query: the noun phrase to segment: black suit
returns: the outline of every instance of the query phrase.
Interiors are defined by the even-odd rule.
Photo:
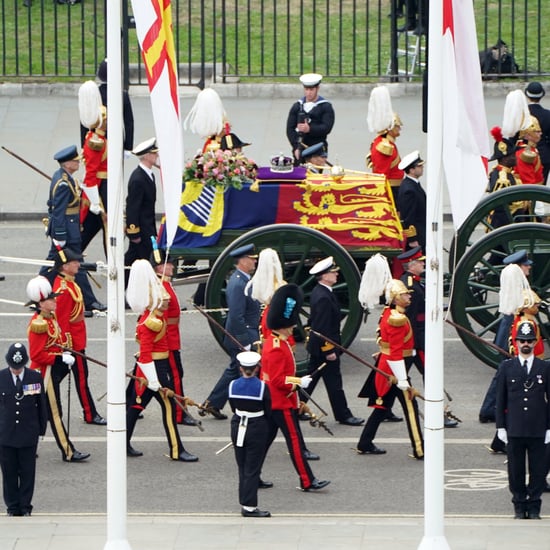
[[[18,395],[10,368],[0,370],[0,453],[3,482],[3,494],[8,513],[15,515],[30,514],[32,510],[32,498],[34,490],[36,458],[36,453],[39,436],[45,434],[48,416],[42,378],[39,373],[25,368],[22,372],[22,392]]]
[[[419,181],[416,181],[407,175],[400,184],[397,200],[397,209],[400,214],[403,227],[405,234],[412,226],[416,231],[416,236],[407,236],[407,243],[417,240],[424,253],[426,248],[426,194]]]
[[[520,356],[500,363],[497,387],[496,428],[506,428],[508,439],[507,449],[509,484],[516,513],[540,513],[541,495],[545,487],[545,434],[550,428],[550,363],[535,357],[529,374],[525,371]],[[525,484],[526,464],[526,455],[529,463],[529,484]]]
[[[125,266],[131,266],[136,259],[149,259],[152,251],[151,236],[156,238],[157,234],[155,215],[156,189],[155,182],[142,167],[138,166],[131,174],[128,183],[128,192],[126,202],[126,234],[130,240],[129,246],[124,258]],[[132,239],[141,238],[140,242],[132,242]],[[129,273],[126,269],[126,285]]]
[[[320,375],[315,375],[307,391],[311,396],[321,376],[324,380],[333,413],[336,420],[342,422],[353,416],[348,406],[344,391],[339,359],[340,353],[335,347],[311,332],[307,348],[310,355],[308,373],[311,373],[325,361],[327,365],[320,371]],[[310,328],[324,335],[339,344],[341,340],[340,335],[340,327],[341,315],[340,306],[334,293],[325,285],[317,284],[310,295]],[[327,361],[327,356],[336,353],[336,359]]]
[[[543,167],[544,180],[546,183],[546,179],[550,170],[550,110],[543,108],[539,103],[531,103],[529,106],[529,110],[531,115],[538,119],[542,132],[541,139],[537,146]]]

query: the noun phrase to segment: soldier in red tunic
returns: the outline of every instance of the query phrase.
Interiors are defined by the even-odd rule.
[[[57,295],[56,304],[56,316],[62,331],[68,341],[68,346],[80,353],[76,355],[74,364],[70,366],[75,378],[77,392],[83,411],[83,418],[87,424],[106,425],[106,420],[98,413],[88,385],[88,366],[85,351],[87,340],[86,326],[84,316],[84,303],[81,289],[75,280],[75,276],[79,269],[82,255],[68,248],[59,251],[55,260],[55,265],[59,273],[54,281],[53,290]]]
[[[82,453],[75,449],[63,422],[60,394],[60,384],[67,374],[75,359],[70,353],[62,350],[61,346],[66,346],[68,342],[59,325],[55,315],[56,303],[55,299],[57,295],[52,292],[52,288],[48,280],[41,275],[30,280],[27,286],[28,304],[36,310],[28,325],[29,354],[31,361],[30,369],[39,371],[43,378],[47,400],[48,416],[51,429],[58,446],[62,453],[63,460],[69,462],[79,462],[89,458],[90,453]]]
[[[387,377],[373,370],[370,374],[358,397],[369,397],[369,406],[374,408],[364,428],[357,446],[357,453],[362,454],[386,454],[385,450],[378,447],[373,443],[378,428],[397,397],[403,408],[406,420],[414,458],[423,459],[423,439],[421,431],[417,403],[411,388],[405,366],[405,359],[414,353],[414,340],[412,327],[405,313],[406,309],[410,303],[410,290],[399,280],[391,280],[386,289],[386,300],[389,305],[383,311],[379,322],[377,343],[379,347],[377,362],[377,368],[397,379],[397,384],[392,384]]]
[[[279,288],[273,295],[267,318],[267,326],[272,331],[262,347],[261,378],[268,386],[272,397],[272,409],[270,433],[266,453],[280,428],[285,438],[291,459],[300,479],[300,488],[304,491],[318,490],[327,486],[331,481],[316,479],[307,461],[306,450],[298,418],[299,397],[296,390],[299,386],[306,389],[311,381],[311,376],[307,375],[300,378],[296,376],[296,365],[291,346],[288,339],[298,321],[300,308],[303,302],[303,293],[296,284],[288,284]]]
[[[544,184],[543,168],[539,153],[537,146],[541,139],[542,134],[539,122],[535,117],[530,116],[530,124],[526,129],[520,130],[519,135],[520,138],[516,146],[516,166],[515,170],[523,184]]]
[[[158,401],[162,411],[163,423],[169,446],[169,456],[173,461],[192,462],[198,461],[198,457],[187,452],[184,448],[177,429],[175,408],[177,407],[174,397],[170,397],[166,389],[173,390],[169,357],[169,350],[165,312],[168,307],[169,297],[157,278],[148,260],[136,260],[131,268],[127,292],[127,301],[133,311],[139,314],[136,330],[136,339],[139,344],[139,353],[137,361],[136,376],[147,379],[146,385],[138,381],[131,382],[127,399],[127,455],[133,457],[142,456],[142,452],[132,448],[131,439],[139,414],[145,409],[153,397]]]

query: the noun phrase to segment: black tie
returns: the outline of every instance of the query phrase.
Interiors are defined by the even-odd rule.
[[[523,366],[526,374],[528,374],[528,361],[526,360],[524,360]]]
[[[16,377],[16,393],[20,396],[22,395],[23,391],[23,387],[21,378],[20,378],[18,374]]]

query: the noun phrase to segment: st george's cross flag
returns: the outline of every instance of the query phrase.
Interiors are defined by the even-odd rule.
[[[165,233],[167,247],[171,246],[178,224],[179,210],[182,187],[183,161],[184,154],[179,99],[177,65],[172,26],[171,0],[132,0],[132,5],[137,34],[147,75],[157,142],[159,152],[166,218]]]
[[[443,128],[442,161],[449,193],[454,226],[457,230],[467,217],[472,212],[483,195],[487,185],[487,160],[490,155],[489,136],[484,101],[474,13],[472,0],[443,0],[443,18],[442,39],[443,53],[441,81],[443,104]]]

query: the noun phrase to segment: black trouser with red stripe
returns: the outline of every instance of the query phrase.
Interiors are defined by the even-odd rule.
[[[300,427],[298,417],[297,409],[285,409],[281,410],[273,410],[270,417],[271,423],[266,449],[266,453],[276,436],[279,428],[281,430],[285,438],[292,462],[299,476],[301,488],[306,489],[310,487],[315,476],[312,471],[304,455],[306,447]]]
[[[98,413],[88,385],[88,376],[89,372],[86,358],[78,354],[75,354],[75,361],[71,368],[74,378],[77,394],[83,410],[83,416],[86,423],[91,423],[93,419]],[[75,350],[84,355],[85,355],[85,350]]]
[[[171,350],[169,353],[169,362],[170,366],[174,392],[179,395],[184,395],[183,384],[182,380],[184,373],[181,358],[180,350]],[[176,407],[176,423],[182,423],[184,414],[182,407]]]

